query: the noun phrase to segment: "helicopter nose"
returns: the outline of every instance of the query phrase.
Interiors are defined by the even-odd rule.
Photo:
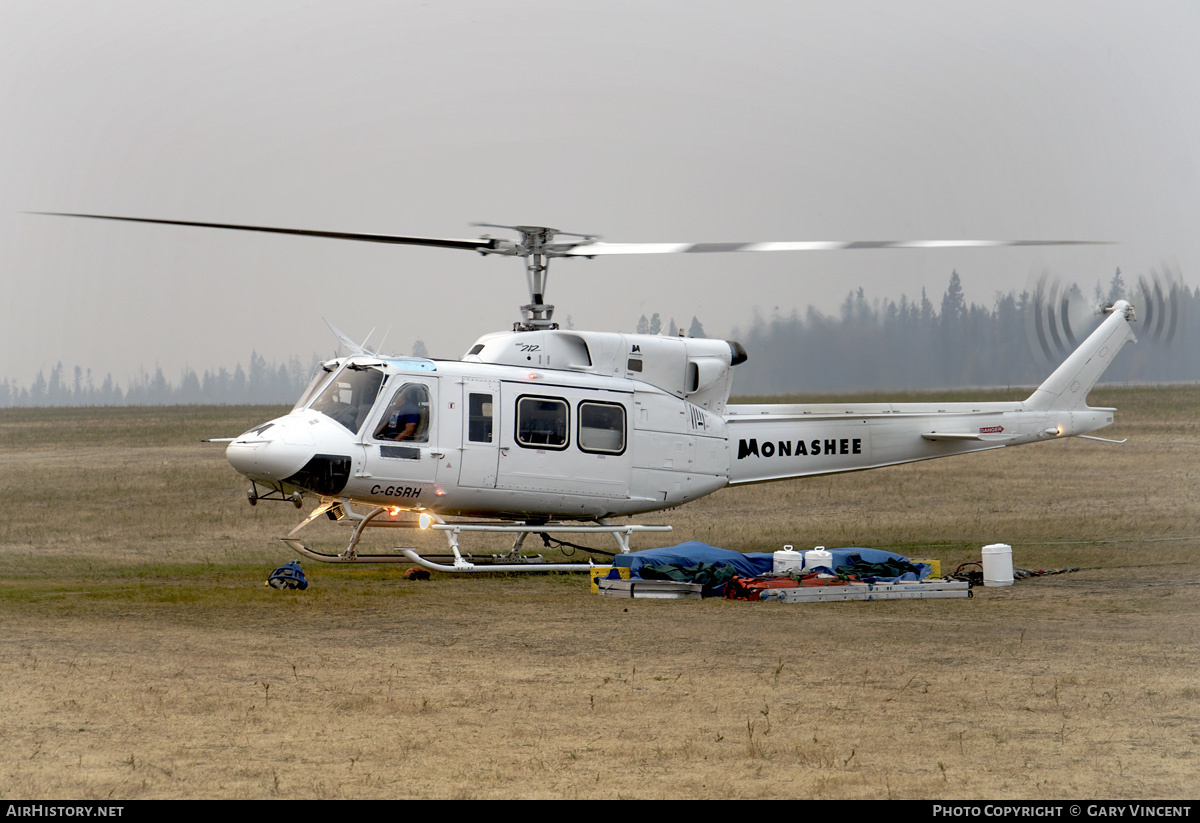
[[[263,424],[244,433],[228,445],[226,453],[227,460],[235,470],[250,479],[265,482],[278,482],[294,475],[311,459],[316,449],[316,437],[311,426],[289,415]]]

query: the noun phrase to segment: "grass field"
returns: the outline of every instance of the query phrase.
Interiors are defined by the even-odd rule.
[[[301,517],[291,505],[245,505],[245,484],[202,437],[234,435],[283,411],[258,407],[0,410],[0,481],[7,506],[0,523],[0,741],[0,799],[267,798],[657,798],[1194,798],[1200,795],[1200,419],[1200,387],[1096,390],[1090,402],[1121,409],[1106,436],[1130,439],[1122,446],[1071,440],[847,475],[732,489],[641,522],[671,522],[675,534],[637,537],[635,549],[693,539],[740,550],[859,545],[942,559],[944,568],[975,559],[985,543],[1010,542],[1016,566],[1081,570],[978,591],[973,599],[784,605],[717,601],[627,601],[591,596],[582,576],[400,578],[400,567],[305,565],[311,584],[306,592],[278,592],[262,585],[271,569],[292,557],[278,541]],[[344,546],[345,531],[317,524],[306,535],[333,552]],[[413,536],[440,551],[436,536]]]

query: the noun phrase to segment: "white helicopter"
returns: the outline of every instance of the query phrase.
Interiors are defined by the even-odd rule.
[[[617,244],[543,227],[478,225],[515,231],[521,239],[451,239],[321,231],[99,215],[53,213],[68,216],[450,248],[524,258],[531,300],[512,330],[484,335],[457,361],[381,355],[335,332],[352,354],[325,362],[291,412],[226,441],[229,464],[251,481],[248,501],[319,499],[316,508],[283,540],[302,556],[329,562],[411,562],[442,572],[587,570],[592,563],[549,563],[519,553],[528,534],[609,532],[626,553],[634,533],[670,530],[670,526],[613,523],[611,519],[672,508],[729,486],[874,468],[1073,436],[1083,437],[1112,423],[1114,409],[1088,407],[1086,396],[1125,343],[1133,340],[1133,307],[1123,300],[1102,308],[1108,316],[1026,400],[1018,402],[730,405],[732,369],[748,357],[740,344],[731,341],[560,329],[543,297],[551,258],[636,254],[1067,245],[1090,241],[896,241],[681,244]],[[446,533],[453,556],[448,564],[403,547],[390,554],[360,554],[356,546],[369,527],[434,529]],[[296,535],[321,515],[354,526],[348,547],[336,556],[311,550]],[[515,533],[511,555],[486,562],[462,554],[460,535],[475,531]]]

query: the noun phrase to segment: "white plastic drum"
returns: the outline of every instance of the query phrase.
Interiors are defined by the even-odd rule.
[[[997,543],[982,547],[982,559],[984,582],[984,586],[1010,586],[1014,583],[1012,556],[1012,547],[1007,544]]]
[[[804,552],[793,551],[793,546],[789,544],[784,546],[783,551],[777,551],[773,553],[773,572],[777,574],[785,574],[794,571],[800,571],[804,564]]]
[[[804,569],[808,571],[818,567],[824,567],[832,571],[833,569],[833,557],[832,553],[826,550],[824,546],[817,546],[812,550],[805,553]]]

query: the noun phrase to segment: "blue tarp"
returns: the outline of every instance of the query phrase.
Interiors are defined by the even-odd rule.
[[[638,578],[641,567],[645,565],[660,566],[670,565],[685,566],[696,566],[702,564],[727,564],[735,566],[738,576],[755,577],[772,571],[773,553],[745,553],[713,547],[698,541],[689,541],[673,547],[650,549],[618,555],[613,560],[614,567],[628,567],[632,578]],[[615,569],[608,574],[610,578],[616,578],[620,575]]]
[[[734,566],[739,577],[756,577],[773,571],[773,554],[768,552],[746,553],[718,548],[696,541],[689,541],[672,547],[649,549],[615,556],[613,567],[629,567],[631,578],[638,579],[641,566],[697,566],[703,564],[726,564]],[[868,563],[880,563],[897,560],[911,563],[905,556],[884,550],[865,548],[835,548],[828,550],[832,556],[834,568],[848,564],[851,554]],[[883,582],[918,579],[916,575],[910,573],[897,577],[877,577],[871,579]],[[931,568],[926,564],[913,564],[922,570],[920,578],[928,577]],[[615,568],[607,577],[614,579],[620,576]],[[826,569],[831,575],[834,569]]]
[[[842,548],[827,549],[833,557],[832,564],[835,569],[825,569],[817,566],[817,571],[822,569],[832,574],[837,567],[851,564],[850,555],[858,555],[861,560],[867,563],[882,563],[893,561],[912,562],[906,557],[900,554],[883,550],[867,548],[846,547]],[[915,581],[929,576],[932,569],[928,564],[920,563],[913,563],[921,572],[919,577],[911,572],[895,577],[873,576],[865,579],[880,582]]]

